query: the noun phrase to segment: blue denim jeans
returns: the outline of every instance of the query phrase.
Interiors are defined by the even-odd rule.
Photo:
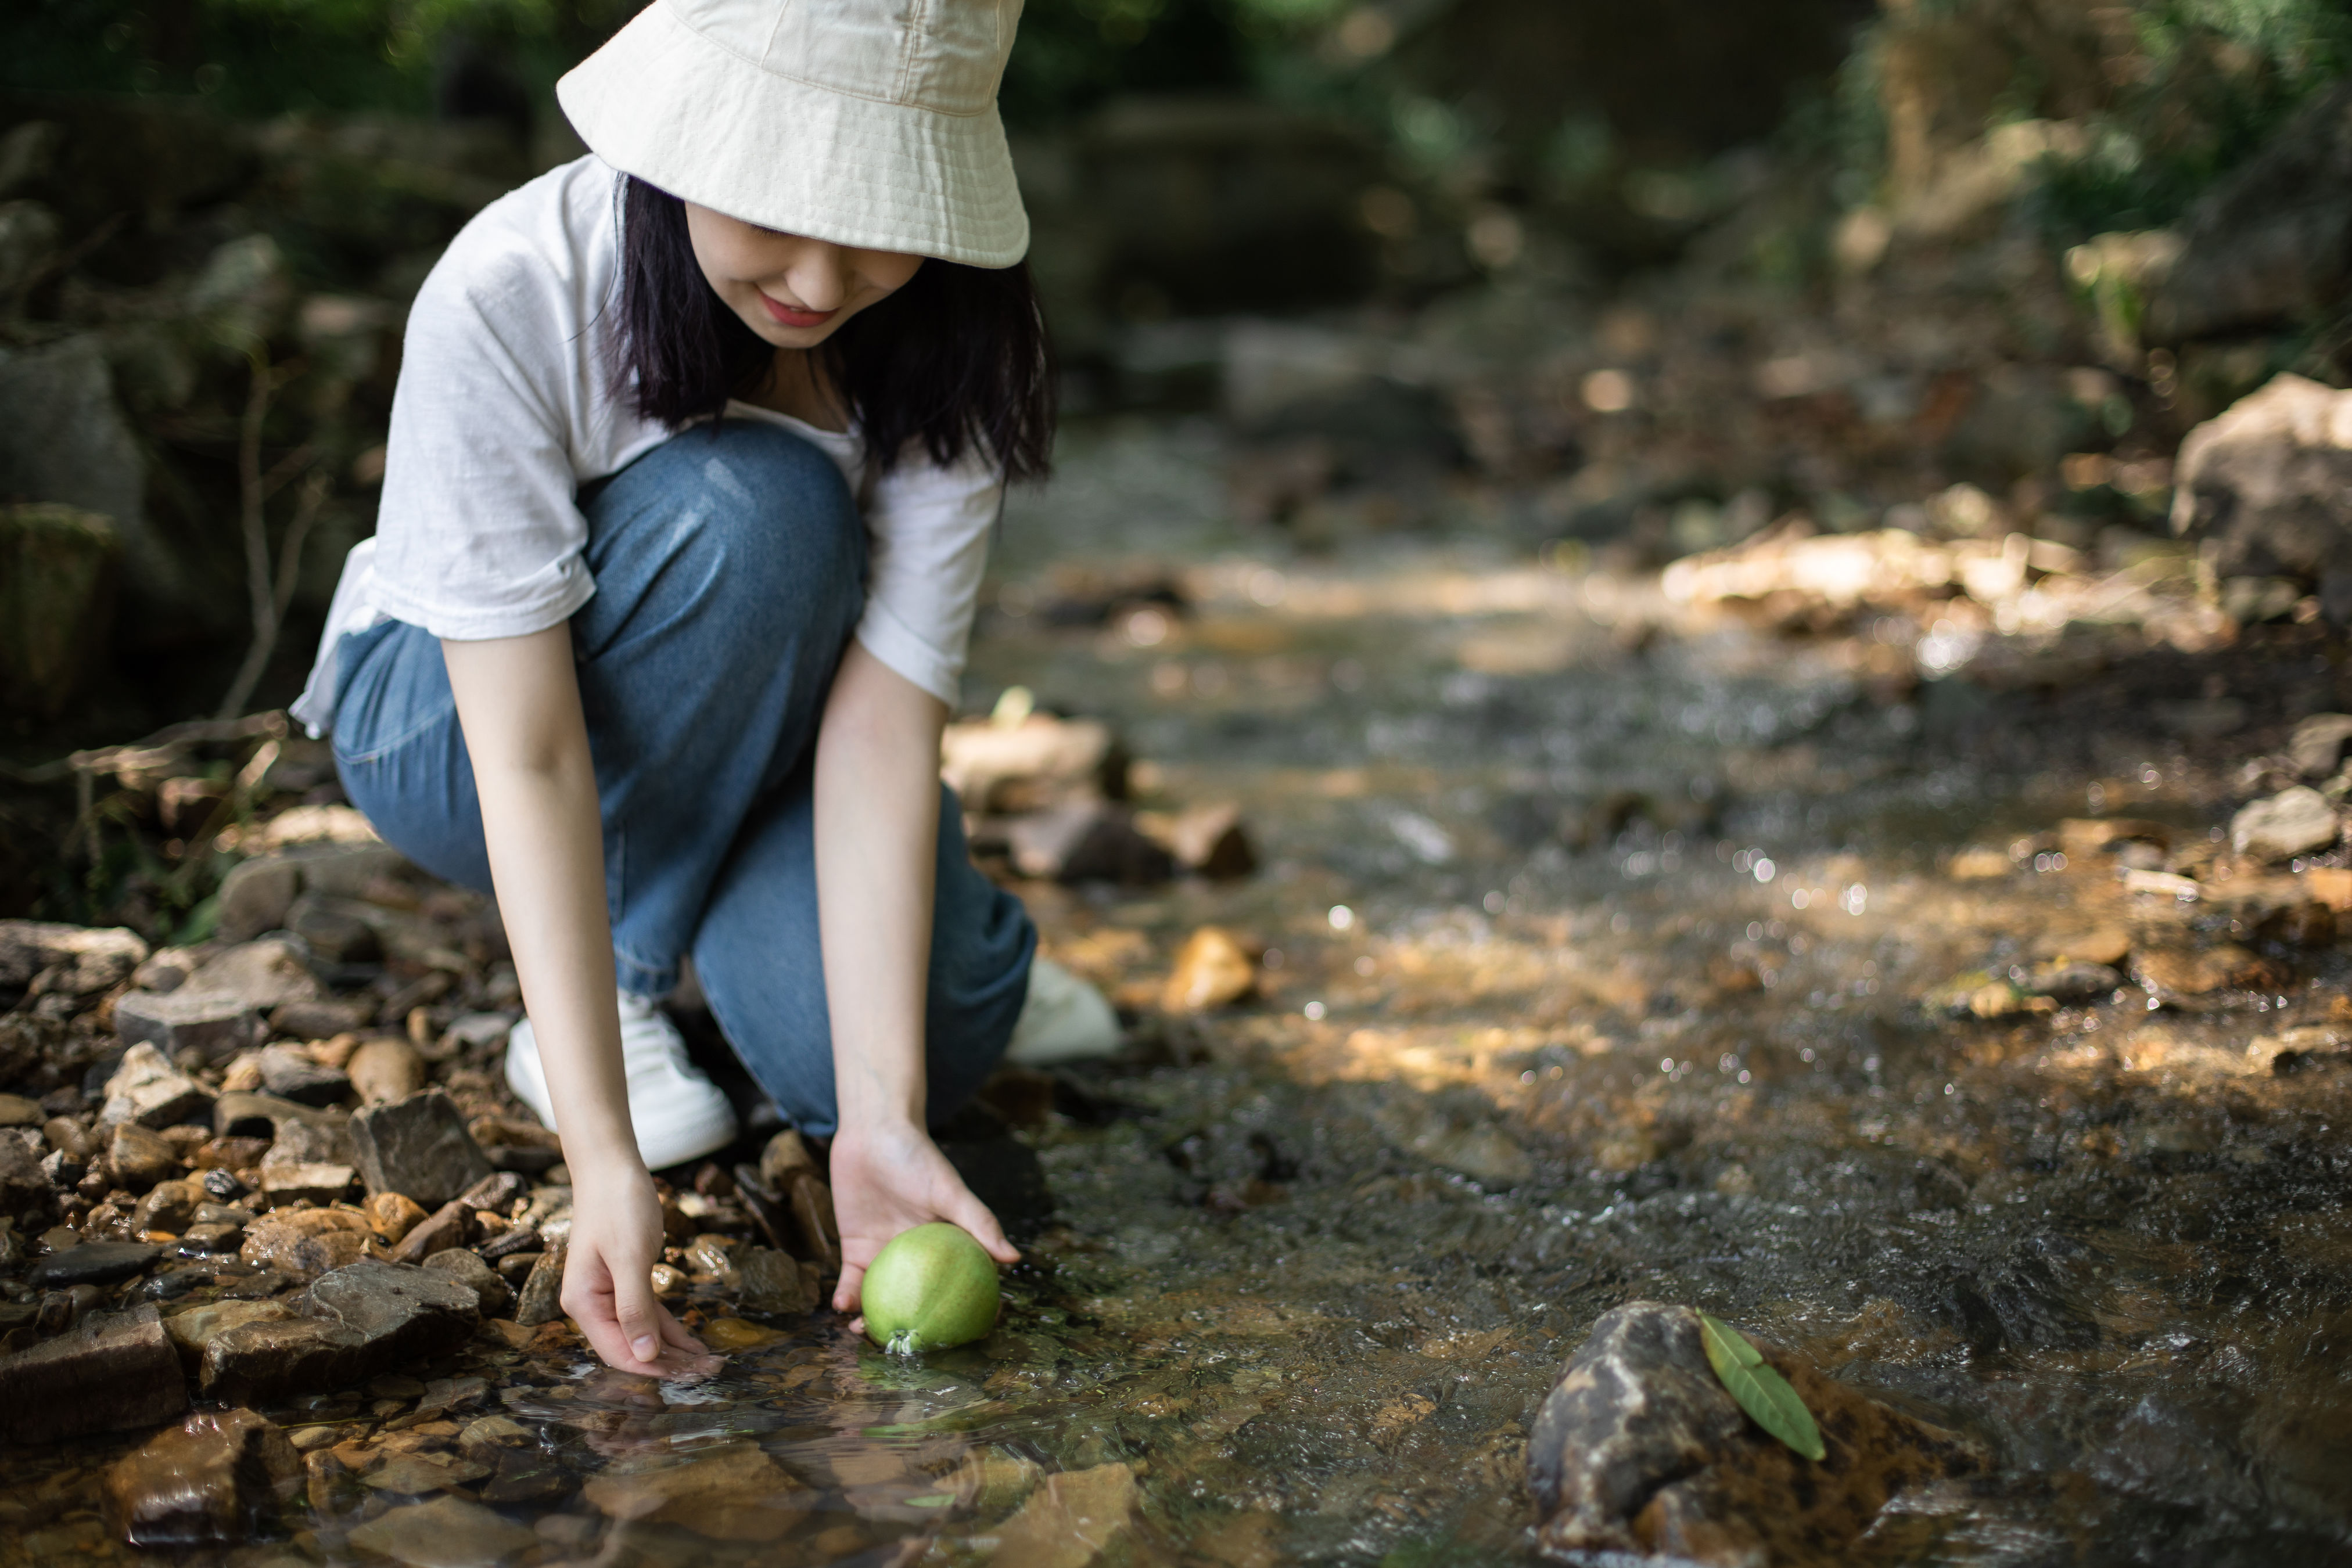
[[[816,448],[774,425],[740,421],[690,428],[582,494],[595,593],[570,622],[603,819],[608,901],[620,986],[639,995],[666,995],[688,953],[721,1030],[790,1123],[816,1136],[836,1128],[835,1092],[814,889],[813,747],[835,670],[864,608],[866,532],[837,468]],[[434,874],[487,892],[491,883],[474,780],[437,640],[416,626],[388,621],[348,635],[340,649],[333,747],[346,793],[388,841]],[[1035,932],[1017,899],[990,883],[970,862],[956,799],[942,788],[926,1022],[929,1116],[940,1122],[971,1097],[1003,1052],[1025,995]]]

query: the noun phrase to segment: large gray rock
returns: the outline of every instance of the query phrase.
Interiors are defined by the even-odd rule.
[[[2316,588],[2324,612],[2336,622],[2352,618],[2352,392],[2339,392],[2297,375],[2282,374],[2220,415],[2196,427],[2182,443],[2177,461],[2172,527],[2175,534],[2214,540],[2213,570],[2221,578],[2282,578]]]
[[[462,1344],[479,1323],[479,1303],[472,1286],[442,1271],[373,1261],[356,1262],[321,1276],[294,1303],[297,1319],[241,1323],[215,1335],[205,1348],[201,1384],[206,1396],[238,1403],[257,1403],[349,1385],[446,1354]]]
[[[303,1472],[299,1458],[280,1427],[251,1411],[238,1410],[197,1413],[163,1432],[109,1469],[102,1481],[108,1516],[116,1530],[135,1548],[165,1549],[234,1545],[246,1541],[273,1521],[280,1502],[290,1499]]]
[[[90,1313],[73,1330],[0,1361],[0,1444],[46,1443],[85,1434],[137,1428],[170,1419],[187,1409],[188,1395],[176,1352],[161,1322],[157,1307],[151,1302],[124,1312]]]
[[[265,939],[238,943],[210,957],[177,988],[164,994],[131,991],[116,999],[116,1029],[126,1042],[149,1041],[171,1056],[193,1048],[216,1062],[259,1043],[266,1035],[265,1018],[281,1005],[318,1000],[325,991],[292,940]]]
[[[351,1126],[355,1163],[370,1194],[398,1191],[427,1207],[450,1201],[492,1174],[493,1166],[471,1135],[461,1112],[442,1090],[430,1089],[393,1103],[369,1106],[352,1117]]]
[[[1566,1366],[1538,1416],[1528,1444],[1528,1485],[1539,1514],[1538,1550],[1559,1561],[1617,1552],[1740,1568],[1770,1563],[1834,1561],[1868,1529],[1888,1501],[1906,1488],[1979,1470],[1987,1457],[1958,1436],[1896,1412],[1822,1375],[1795,1354],[1759,1343],[1765,1360],[1790,1380],[1817,1421],[1827,1452],[1822,1462],[1808,1461],[1755,1426],[1727,1392],[1706,1359],[1696,1312],[1688,1307],[1636,1301],[1603,1315]]]

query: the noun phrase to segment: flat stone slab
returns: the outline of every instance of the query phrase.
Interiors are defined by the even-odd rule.
[[[128,1279],[144,1270],[161,1253],[161,1248],[138,1242],[84,1242],[37,1260],[26,1270],[24,1282],[38,1290],[60,1289],[77,1284],[107,1284]]]
[[[473,1333],[480,1319],[477,1295],[468,1285],[440,1271],[362,1260],[327,1273],[290,1303],[297,1317],[271,1322],[250,1322],[224,1328],[205,1344],[200,1376],[205,1396],[232,1402],[259,1403],[342,1386],[425,1361],[458,1347]]]
[[[0,1361],[0,1442],[18,1444],[49,1443],[67,1437],[152,1426],[181,1415],[188,1406],[187,1387],[176,1351],[152,1302],[125,1312],[92,1313],[76,1328]]]

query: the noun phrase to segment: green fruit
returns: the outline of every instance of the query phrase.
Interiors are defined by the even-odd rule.
[[[862,1303],[867,1334],[877,1344],[896,1354],[909,1354],[966,1343],[988,1334],[996,1319],[1000,1300],[995,1263],[973,1238],[953,1224],[932,1222],[905,1231],[886,1245],[868,1270],[862,1286]]]

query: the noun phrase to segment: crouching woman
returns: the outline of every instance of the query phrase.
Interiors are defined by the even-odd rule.
[[[452,244],[414,303],[395,398],[377,536],[352,554],[299,717],[331,734],[345,789],[387,840],[435,873],[497,893],[529,1015],[509,1042],[508,1082],[562,1136],[576,1194],[563,1302],[607,1363],[635,1373],[668,1369],[701,1348],[650,1293],[662,1223],[650,1171],[724,1147],[737,1124],[657,1006],[688,956],[725,1037],[790,1121],[830,1146],[845,1266],[835,1304],[854,1308],[864,1265],[899,1230],[939,1218],[963,1226],[1002,1262],[1017,1256],[928,1135],[1002,1056],[1030,991],[1035,935],[1019,905],[972,869],[937,762],[1003,484],[1044,471],[1053,423],[1046,342],[1023,258],[1028,234],[993,101],[1017,11],[998,0],[907,8],[875,0],[656,0],[558,88],[591,152],[493,203]]]

